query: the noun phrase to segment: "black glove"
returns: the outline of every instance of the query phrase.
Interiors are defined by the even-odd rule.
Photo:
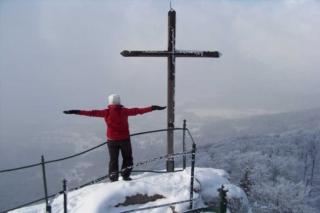
[[[68,111],[63,111],[63,113],[68,114],[79,114],[79,111],[81,110],[70,110]]]
[[[163,107],[155,105],[152,105],[151,107],[152,111],[157,110],[163,110],[167,107],[165,106]]]

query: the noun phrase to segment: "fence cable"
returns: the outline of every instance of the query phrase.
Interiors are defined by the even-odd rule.
[[[102,146],[108,143],[106,142],[103,143],[92,148],[79,153],[74,155],[63,158],[58,159],[44,162],[44,164],[47,164],[60,161],[66,160],[86,153]],[[183,130],[183,128],[175,128],[171,129],[163,129],[151,131],[144,132],[132,134],[130,135],[131,137],[140,135],[144,134],[160,132],[164,131],[175,130]],[[13,171],[18,170],[24,169],[37,166],[39,166],[43,163],[37,163],[39,164],[34,164],[22,167],[14,168],[12,169],[0,170],[0,173],[9,172]],[[193,139],[188,129],[186,127],[185,130],[187,130],[191,138],[193,143],[194,143]]]
[[[120,171],[114,172],[112,173],[96,179],[80,186],[73,188],[68,190],[69,192],[77,190],[82,188],[99,182],[106,179],[111,176],[116,175],[114,174],[120,173],[126,170],[131,169],[135,167],[143,165],[154,161],[159,160],[166,158],[175,157],[192,153],[192,151],[185,151],[187,152],[183,152],[172,154],[170,154],[154,158],[140,162],[132,166],[127,167],[123,169]],[[46,198],[42,198],[19,206],[12,209],[1,212],[1,213],[5,213],[9,211],[33,204],[45,199]],[[53,198],[58,196],[59,195],[63,194],[63,190],[59,192],[52,195],[48,196],[48,198]],[[161,171],[155,171],[154,172],[158,173]]]
[[[187,151],[173,154],[170,154],[154,158],[140,162],[135,165],[125,168],[120,171],[114,172],[105,176],[99,178],[95,180],[89,182],[85,184],[74,188],[68,191],[72,191],[77,190],[86,186],[88,186],[101,181],[109,177],[122,172],[129,169],[133,169],[135,167],[143,165],[154,161],[159,160],[166,158],[172,158],[183,155],[192,154],[192,149],[191,151]],[[60,161],[66,160],[81,155],[98,148],[108,143],[109,142],[105,142],[101,144],[89,149],[74,155],[54,160],[44,162],[44,164],[47,164]],[[187,128],[171,128],[169,129],[163,129],[144,132],[132,134],[130,135],[131,137],[150,133],[154,133],[158,132],[174,130],[186,130],[188,133],[194,145],[194,141],[190,132]],[[0,173],[9,172],[24,169],[42,165],[42,163],[37,163],[39,164],[34,164],[22,167],[15,168],[3,170],[0,170]],[[2,213],[4,213],[26,206],[39,202],[45,199],[46,198],[42,198],[19,206],[12,209],[1,212]],[[53,198],[57,197],[58,195],[63,194],[63,190],[59,192],[54,194],[47,197],[48,198]],[[154,171],[150,170],[152,171],[146,171],[148,172],[163,173],[160,171]],[[147,170],[141,170],[139,171],[131,171],[134,172],[143,172]],[[50,200],[51,203],[53,199]],[[177,170],[180,171],[184,171],[182,170]],[[173,171],[176,172],[178,171]]]

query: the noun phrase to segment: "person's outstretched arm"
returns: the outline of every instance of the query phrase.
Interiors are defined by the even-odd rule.
[[[87,116],[94,117],[105,117],[105,116],[107,113],[107,109],[103,109],[105,110],[93,110],[89,111],[81,110],[75,110],[63,111],[63,113],[68,114],[75,114]]]
[[[151,106],[143,108],[133,108],[127,109],[127,115],[130,116],[135,116],[135,115],[147,113],[155,110],[162,110],[166,108],[166,106],[162,107],[154,105],[152,106]]]

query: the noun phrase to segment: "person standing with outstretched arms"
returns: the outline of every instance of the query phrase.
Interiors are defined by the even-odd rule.
[[[73,110],[63,111],[63,113],[68,114],[75,114],[94,117],[99,117],[104,118],[107,126],[107,131],[108,147],[110,159],[109,164],[109,175],[114,172],[119,171],[118,159],[120,150],[123,160],[121,170],[127,167],[133,166],[132,148],[131,144],[128,117],[146,113],[156,110],[164,110],[166,106],[163,107],[154,105],[148,107],[142,108],[125,108],[122,104],[121,106],[120,96],[116,94],[109,95],[109,102],[108,109],[87,111],[83,110]],[[133,179],[130,178],[131,170],[133,169],[127,169],[121,173],[123,180],[128,181]],[[119,174],[117,173],[109,177],[111,182],[118,181]]]

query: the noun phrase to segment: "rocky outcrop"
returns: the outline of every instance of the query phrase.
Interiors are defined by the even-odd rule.
[[[151,196],[140,194],[138,192],[138,194],[131,196],[126,196],[126,198],[125,202],[117,204],[115,207],[124,206],[126,206],[138,204],[144,204],[153,201],[157,201],[155,200],[166,198],[162,195],[157,194],[152,196]]]

